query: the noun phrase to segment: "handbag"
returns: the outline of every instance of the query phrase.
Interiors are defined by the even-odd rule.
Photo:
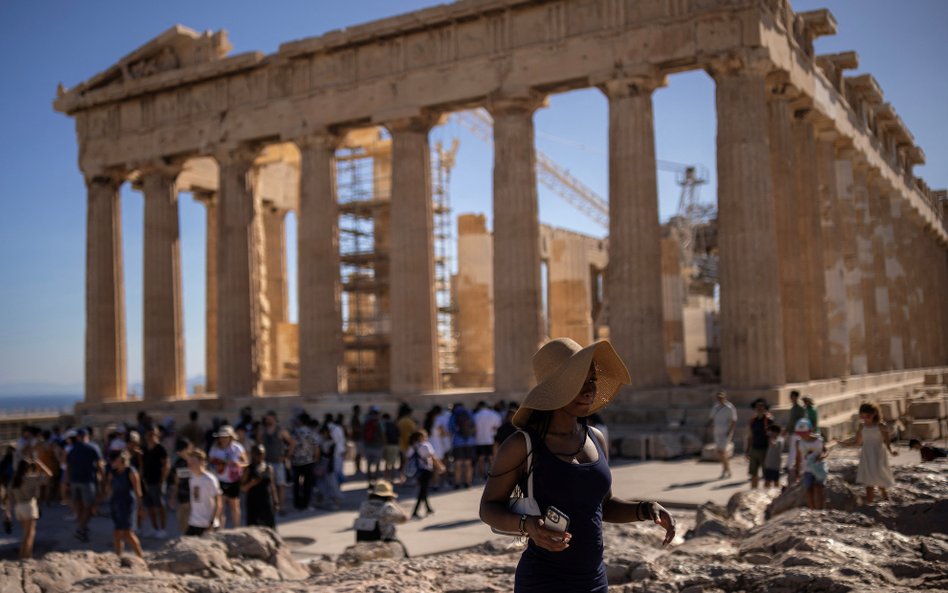
[[[526,442],[526,446],[528,465],[526,493],[522,491],[519,485],[514,489],[508,502],[508,508],[510,512],[517,515],[540,516],[541,514],[538,503],[533,496],[533,481],[532,444],[530,436],[526,431],[517,431],[523,434]],[[494,534],[522,537],[520,530],[511,531],[501,530],[494,527],[490,527]]]

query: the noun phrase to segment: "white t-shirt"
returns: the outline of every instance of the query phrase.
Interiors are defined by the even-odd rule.
[[[492,445],[497,430],[502,423],[500,416],[490,408],[484,408],[473,414],[476,430],[475,441],[476,445]]]
[[[197,476],[192,475],[189,482],[190,496],[190,513],[188,522],[190,526],[205,528],[211,527],[215,519],[215,501],[217,496],[221,494],[220,486],[217,477],[206,471]]]
[[[451,416],[450,411],[444,411],[434,419],[432,426],[432,433],[429,438],[436,455],[440,459],[444,459],[447,454],[451,449],[452,439],[449,427],[449,423]]]
[[[424,442],[410,446],[406,454],[406,459],[410,459],[417,454],[418,457],[418,469],[421,470],[433,471],[433,460],[435,452],[429,440]]]
[[[240,482],[243,472],[243,468],[237,464],[241,456],[245,451],[244,447],[236,441],[232,441],[230,445],[225,449],[220,448],[216,443],[211,449],[208,456],[209,462],[209,466],[214,468],[214,472],[219,482],[232,483]]]
[[[810,441],[801,437],[797,442],[798,454],[802,455],[801,461],[801,465],[803,472],[807,472],[812,464],[818,463],[818,456],[823,452],[824,444],[822,437],[818,437]]]
[[[737,412],[735,407],[730,401],[726,401],[722,404],[717,402],[711,410],[710,417],[713,423],[713,428],[716,433],[726,433],[729,429],[732,422],[736,423],[737,419]]]

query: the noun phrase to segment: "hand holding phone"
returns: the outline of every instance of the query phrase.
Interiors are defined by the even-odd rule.
[[[569,524],[569,517],[554,506],[549,506],[544,516],[544,528],[564,534],[567,532]],[[557,540],[562,541],[562,536]]]

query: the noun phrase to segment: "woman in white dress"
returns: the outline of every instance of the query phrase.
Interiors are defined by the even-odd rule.
[[[862,446],[857,474],[856,482],[866,487],[866,501],[868,505],[874,501],[874,489],[879,488],[883,500],[888,500],[888,489],[894,486],[894,478],[891,470],[886,452],[894,456],[899,453],[891,448],[889,428],[882,419],[879,407],[873,403],[863,403],[859,409],[860,424],[856,436],[855,445]]]

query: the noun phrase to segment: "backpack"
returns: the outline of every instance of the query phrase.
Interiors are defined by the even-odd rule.
[[[363,428],[363,442],[369,445],[373,445],[382,446],[384,443],[384,438],[381,430],[380,429],[380,421],[378,418],[374,418],[367,421]]]
[[[460,412],[457,420],[457,424],[460,436],[466,438],[470,438],[476,436],[476,426],[471,415],[468,411],[465,410]]]
[[[404,475],[408,478],[414,478],[419,473],[420,467],[420,456],[417,447],[413,447],[411,454],[407,459],[404,470]]]

